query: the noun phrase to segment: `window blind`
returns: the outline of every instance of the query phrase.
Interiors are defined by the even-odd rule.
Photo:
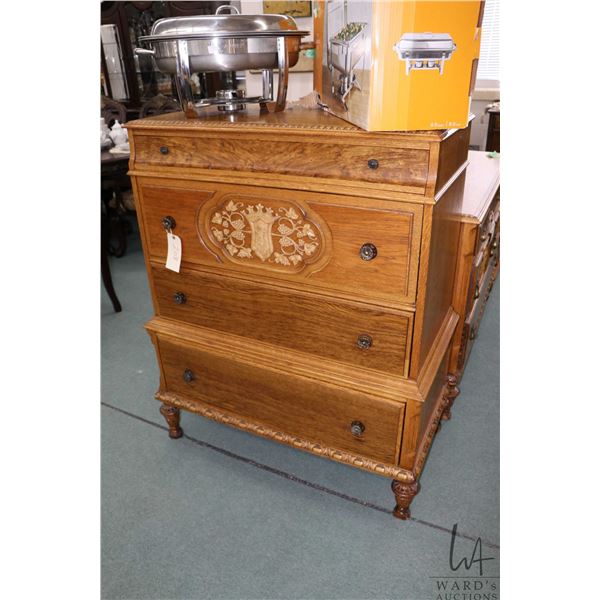
[[[500,29],[499,0],[486,0],[482,25],[482,36],[477,75],[477,80],[491,80],[500,81]]]

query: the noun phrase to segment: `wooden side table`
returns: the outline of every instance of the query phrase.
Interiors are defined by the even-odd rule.
[[[101,200],[103,204],[101,215],[101,270],[103,283],[113,305],[115,312],[120,312],[122,308],[114,288],[110,271],[108,255],[121,256],[125,250],[125,237],[123,229],[119,222],[120,217],[110,205],[113,187],[121,182],[125,185],[129,185],[127,172],[128,168],[129,154],[112,154],[107,151],[101,151]],[[116,224],[118,234],[119,244],[116,250],[110,248],[111,227]]]
[[[488,298],[499,269],[500,201],[500,157],[489,157],[487,152],[470,151],[462,203],[459,208],[461,225],[458,258],[455,274],[453,306],[459,315],[459,322],[453,339],[450,360],[450,372],[454,373],[459,381],[462,376],[469,354],[477,334],[478,327]]]

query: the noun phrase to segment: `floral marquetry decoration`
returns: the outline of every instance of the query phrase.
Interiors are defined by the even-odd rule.
[[[201,238],[208,237],[213,246],[217,246],[227,259],[273,270],[296,272],[304,270],[308,265],[320,262],[324,255],[324,241],[323,228],[327,226],[317,217],[309,216],[304,208],[298,204],[290,202],[274,202],[238,197],[234,197],[203,211],[204,220],[200,227]]]

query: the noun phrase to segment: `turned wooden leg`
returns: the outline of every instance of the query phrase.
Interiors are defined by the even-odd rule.
[[[457,385],[457,379],[453,374],[448,374],[446,381],[446,390],[444,394],[444,398],[445,406],[442,414],[440,419],[447,420],[451,419],[451,409],[456,397],[460,394],[460,390]]]
[[[397,480],[392,480],[391,487],[396,499],[396,505],[393,512],[394,516],[403,520],[410,518],[410,504],[420,489],[420,484],[417,482],[407,483]]]
[[[182,437],[183,431],[179,425],[180,419],[180,410],[177,408],[167,404],[163,403],[160,408],[161,413],[167,422],[169,429],[169,437],[175,439]]]

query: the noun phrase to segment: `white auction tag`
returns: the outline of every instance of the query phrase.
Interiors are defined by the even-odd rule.
[[[167,255],[166,268],[179,273],[181,260],[181,251],[182,247],[180,238],[169,231],[167,235],[168,250]]]

